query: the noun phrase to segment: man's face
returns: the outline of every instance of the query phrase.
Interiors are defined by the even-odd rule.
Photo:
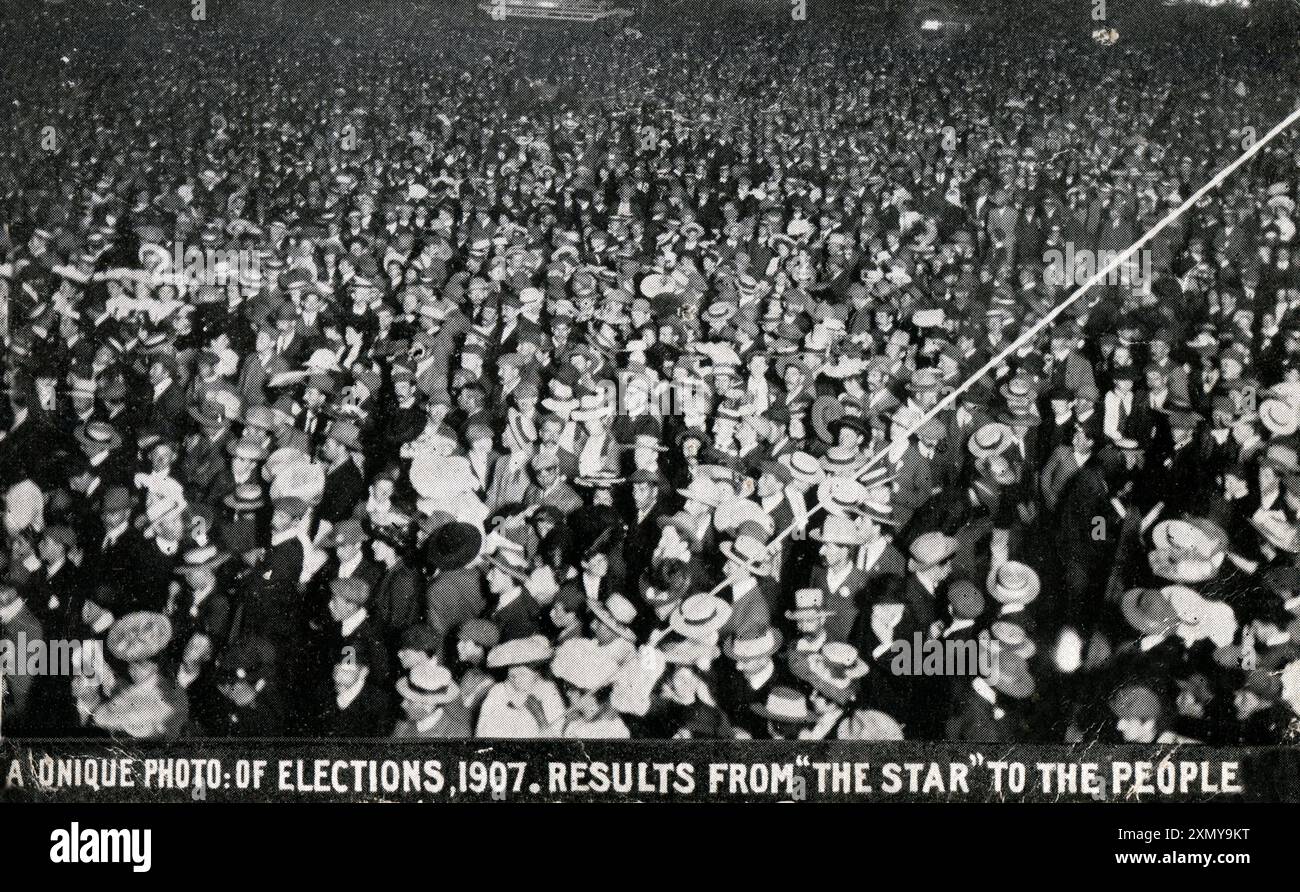
[[[110,530],[128,522],[130,515],[129,510],[118,510],[120,511],[105,512],[102,516],[103,523],[106,530]]]
[[[360,606],[342,596],[334,595],[329,602],[329,608],[331,615],[336,622],[342,623],[356,613]]]
[[[288,513],[278,509],[273,512],[271,523],[272,531],[276,533],[284,532],[292,527],[295,521]]]
[[[1118,719],[1117,727],[1126,743],[1152,743],[1155,738],[1155,719],[1140,719],[1128,717]]]
[[[639,510],[648,510],[654,505],[657,495],[657,488],[654,484],[646,482],[639,482],[634,484],[633,489],[634,502]]]
[[[534,467],[534,472],[538,485],[544,489],[549,487],[557,481],[558,477],[558,470],[554,465],[548,464]]]
[[[63,561],[65,557],[65,549],[47,535],[40,540],[39,547],[40,558],[47,566],[53,564]]]
[[[484,648],[476,642],[465,639],[457,639],[457,657],[461,662],[475,664],[480,662],[485,653]]]
[[[343,692],[361,680],[369,672],[366,668],[347,662],[340,662],[333,667],[333,679],[336,691]]]

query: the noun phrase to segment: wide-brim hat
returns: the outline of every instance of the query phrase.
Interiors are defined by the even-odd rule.
[[[174,568],[174,573],[183,574],[188,572],[211,571],[224,564],[230,559],[230,554],[220,551],[214,544],[188,549]]]
[[[425,554],[428,565],[440,571],[449,571],[466,566],[477,557],[482,547],[482,535],[476,527],[468,523],[453,520],[442,525],[433,533],[425,546]]]
[[[993,569],[988,576],[987,588],[992,597],[1002,605],[1024,605],[1035,601],[1041,591],[1041,581],[1036,571],[1027,565],[1017,561],[1006,561]]]
[[[727,657],[734,661],[760,659],[771,656],[779,652],[783,644],[783,636],[779,629],[768,627],[758,635],[748,638],[733,637],[724,642],[723,649]]]
[[[730,620],[733,611],[731,605],[715,595],[700,593],[688,597],[678,604],[670,619],[669,626],[673,631],[687,638],[698,641],[714,641],[721,628]]]
[[[819,542],[850,547],[857,547],[865,544],[865,538],[859,528],[851,521],[846,518],[829,515],[824,519],[821,529],[811,531],[810,537]]]
[[[137,662],[151,660],[164,650],[171,640],[173,631],[170,620],[162,614],[149,611],[140,611],[123,616],[110,628],[106,640],[106,645],[113,656],[125,662]]]
[[[806,696],[793,689],[783,686],[777,686],[770,691],[765,702],[751,704],[751,710],[759,716],[769,721],[784,724],[800,725],[813,724],[817,721],[817,716],[809,707]]]
[[[1134,629],[1143,635],[1161,634],[1175,628],[1179,624],[1179,619],[1168,596],[1162,590],[1154,589],[1134,588],[1125,592],[1121,599],[1121,610],[1125,618]]]
[[[121,436],[113,426],[105,422],[93,421],[77,427],[74,436],[84,448],[92,450],[110,450],[118,448],[122,442]]]
[[[432,707],[447,705],[460,698],[460,690],[449,670],[435,662],[429,661],[417,665],[408,674],[396,683],[396,689],[403,698]]]
[[[743,524],[750,522],[755,523],[763,529],[766,535],[772,535],[775,531],[774,519],[756,503],[749,499],[736,498],[719,505],[714,514],[713,522],[716,529],[727,534],[739,530]]]
[[[573,638],[560,643],[555,650],[550,666],[551,675],[555,678],[582,691],[598,691],[614,683],[620,664],[615,654],[591,638]]]
[[[549,662],[553,654],[551,646],[545,636],[537,634],[531,636],[509,640],[496,645],[488,653],[486,662],[487,668],[504,668],[512,666],[537,664]]]

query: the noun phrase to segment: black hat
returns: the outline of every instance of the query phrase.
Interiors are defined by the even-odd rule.
[[[276,660],[276,652],[274,646],[266,639],[254,634],[234,640],[229,646],[219,660],[216,667],[218,679],[229,683],[244,681],[251,685],[263,680],[270,680],[274,675]]]
[[[451,521],[438,528],[425,545],[424,557],[427,565],[441,571],[459,569],[469,564],[478,555],[482,545],[482,536],[478,529],[470,524],[458,521]]]

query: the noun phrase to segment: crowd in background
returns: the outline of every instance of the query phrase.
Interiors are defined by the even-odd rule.
[[[1294,260],[1300,145],[1289,130],[1023,345],[1007,350],[1112,255],[1125,249],[1295,107],[1297,67],[1253,52],[1188,52],[1183,38],[1098,46],[1089,23],[1030,33],[985,23],[948,44],[811,8],[805,22],[760,15],[686,27],[530,27],[421,6],[287,12],[225,2],[203,22],[164,7],[111,2],[28,10],[0,22],[7,142],[0,146],[0,280],[7,398],[1,404],[0,640],[83,642],[72,678],[4,671],[3,733],[167,739],[208,736],[801,738],[1277,744],[1294,738],[1300,701],[1300,278]]]

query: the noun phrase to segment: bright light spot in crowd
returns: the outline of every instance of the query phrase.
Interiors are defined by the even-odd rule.
[[[928,19],[921,22],[921,30],[926,31],[934,31],[941,30],[944,24],[938,20]]]

